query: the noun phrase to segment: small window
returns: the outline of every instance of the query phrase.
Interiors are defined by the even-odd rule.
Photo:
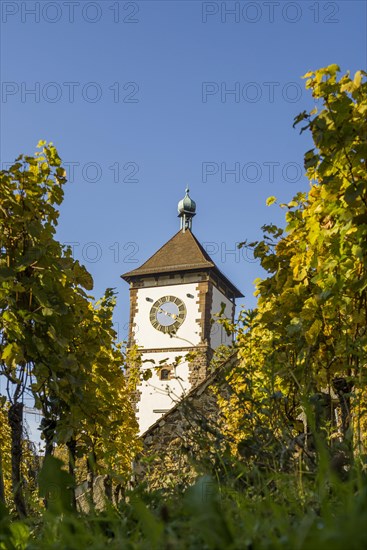
[[[168,369],[162,369],[160,372],[160,380],[169,380],[169,376],[170,372]]]

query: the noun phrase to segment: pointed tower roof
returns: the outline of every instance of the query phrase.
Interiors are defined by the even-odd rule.
[[[222,274],[205,250],[193,234],[189,228],[185,232],[181,230],[177,233],[143,264],[136,269],[122,275],[121,277],[128,282],[137,278],[151,275],[202,270],[215,272],[226,284],[229,287],[236,297],[243,297],[242,293]]]

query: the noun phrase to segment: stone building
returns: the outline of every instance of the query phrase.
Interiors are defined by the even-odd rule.
[[[196,213],[196,206],[187,188],[185,198],[178,203],[178,214],[181,221],[180,230],[140,267],[121,276],[130,286],[130,313],[129,346],[137,346],[142,355],[142,379],[137,389],[135,407],[140,430],[145,448],[155,449],[156,441],[158,452],[162,441],[166,447],[188,430],[188,424],[182,419],[189,413],[191,424],[194,420],[200,426],[199,417],[203,418],[214,414],[216,399],[210,388],[220,377],[219,372],[211,373],[210,363],[216,348],[221,345],[231,345],[232,338],[218,321],[219,314],[234,321],[235,299],[244,296],[236,287],[218,268],[192,232],[192,220]]]
[[[226,445],[221,429],[224,421],[217,404],[217,395],[227,400],[232,392],[231,387],[227,381],[226,376],[238,363],[236,352],[229,359],[219,366],[201,382],[190,390],[175,406],[158,420],[141,436],[143,447],[141,455],[137,460],[134,469],[134,482],[145,481],[151,489],[163,489],[173,492],[186,488],[202,473],[206,473],[216,464]]]

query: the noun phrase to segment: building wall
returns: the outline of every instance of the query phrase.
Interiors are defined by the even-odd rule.
[[[139,423],[140,433],[143,433],[166,412],[174,406],[185,393],[190,389],[189,376],[189,362],[184,360],[186,354],[188,350],[181,349],[180,351],[167,351],[144,353],[143,358],[144,362],[142,366],[143,372],[149,369],[153,375],[139,386],[140,396],[140,400],[137,406],[137,416]],[[160,373],[159,362],[165,360],[165,364],[161,367],[170,370],[170,380],[160,380]],[[183,359],[178,366],[174,366],[178,356]]]
[[[142,354],[143,361],[142,370],[150,369],[152,376],[149,380],[143,381],[138,389],[140,398],[137,407],[137,416],[139,423],[140,433],[142,433],[168,410],[190,389],[189,372],[189,362],[183,360],[187,353],[201,343],[201,331],[200,316],[198,312],[199,292],[197,283],[168,284],[166,280],[164,286],[144,287],[137,289],[135,314],[134,319],[134,340],[137,345],[148,351]],[[177,297],[183,301],[186,307],[186,318],[175,334],[171,336],[155,329],[151,324],[149,318],[151,307],[155,301],[166,295],[171,295]],[[181,362],[178,367],[171,367],[170,380],[160,380],[160,372],[158,368],[161,361],[165,360],[168,366],[174,365],[178,357],[182,357]]]
[[[132,325],[131,341],[142,348],[142,371],[150,369],[152,376],[147,380],[143,380],[137,389],[136,411],[141,434],[177,403],[188,391],[204,380],[209,373],[209,366],[213,349],[222,344],[231,344],[231,337],[227,336],[221,325],[217,323],[211,326],[211,320],[214,314],[220,311],[222,302],[226,304],[224,315],[232,319],[233,314],[233,303],[213,285],[206,274],[196,274],[193,281],[194,274],[189,274],[192,281],[183,283],[181,276],[175,276],[173,284],[169,284],[169,278],[158,278],[145,281],[131,289],[131,314],[130,321]],[[186,307],[186,318],[175,334],[171,336],[156,329],[150,323],[150,311],[155,301],[169,294],[182,300]],[[164,360],[171,367],[170,380],[160,380],[159,364]],[[196,351],[196,357],[190,361],[184,359],[189,351]],[[176,368],[172,367],[177,360],[181,356],[181,362]]]
[[[215,319],[215,315],[221,311],[221,304],[224,303],[225,305],[224,316],[232,320],[233,318],[233,303],[221,292],[213,285],[212,305],[211,310],[211,318]],[[224,344],[229,346],[232,342],[232,337],[227,335],[222,325],[221,325],[216,321],[211,328],[211,346],[214,350],[220,345]]]
[[[200,332],[200,324],[198,321],[198,307],[197,303],[199,296],[196,283],[180,284],[134,289],[137,294],[136,312],[133,320],[134,324],[133,330],[135,343],[145,349],[172,348],[195,346],[199,344],[201,339]],[[150,311],[154,302],[160,298],[167,295],[172,295],[182,300],[186,307],[186,319],[178,329],[176,335],[171,336],[155,329],[151,324],[149,318]],[[187,297],[188,294],[193,297]]]
[[[135,465],[135,476],[137,482],[144,480],[150,489],[165,489],[171,492],[180,492],[190,485],[201,472],[202,467],[204,472],[208,474],[208,467],[216,461],[218,451],[225,442],[222,436],[222,428],[223,416],[220,412],[217,400],[218,395],[227,400],[231,397],[232,390],[225,376],[239,363],[235,354],[219,367],[202,382],[188,393],[189,394],[142,435],[143,450]]]

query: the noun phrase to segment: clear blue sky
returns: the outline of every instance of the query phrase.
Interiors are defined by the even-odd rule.
[[[366,5],[365,1],[309,2],[260,1],[252,2],[148,1],[130,2],[111,0],[95,2],[38,1],[16,2],[2,0],[1,29],[1,162],[9,162],[20,153],[32,154],[39,139],[53,141],[66,163],[74,163],[74,178],[66,187],[57,237],[63,242],[75,243],[75,253],[93,274],[96,298],[108,287],[116,287],[119,293],[116,320],[120,324],[120,339],[125,338],[128,318],[128,286],[118,276],[142,263],[179,229],[176,206],[188,184],[198,209],[192,229],[200,241],[208,245],[219,268],[247,295],[243,301],[249,308],[254,306],[252,281],[262,274],[258,264],[232,253],[236,242],[259,237],[261,224],[272,222],[283,224],[283,211],[265,206],[266,196],[275,195],[283,202],[307,187],[303,167],[303,153],[311,147],[310,137],[292,128],[293,117],[313,103],[300,78],[305,72],[336,62],[344,72],[366,68]],[[235,167],[237,174],[225,173]]]

